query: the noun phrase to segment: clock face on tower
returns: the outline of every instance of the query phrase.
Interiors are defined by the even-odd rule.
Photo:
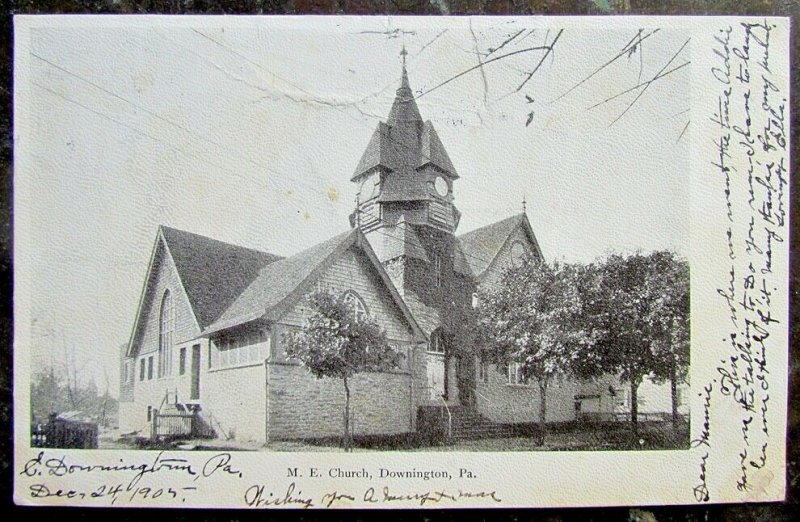
[[[434,185],[436,191],[438,195],[444,197],[449,193],[449,187],[447,181],[441,176],[437,176],[435,180]]]

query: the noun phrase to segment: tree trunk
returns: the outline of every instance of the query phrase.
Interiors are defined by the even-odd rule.
[[[677,380],[675,364],[674,361],[671,369],[670,382],[671,395],[672,415],[672,425],[674,430],[678,429],[679,418],[678,407]]]
[[[343,447],[346,452],[352,451],[352,440],[350,432],[350,390],[346,376],[343,380],[344,384],[345,392],[344,426]]]
[[[633,436],[637,438],[639,433],[638,418],[638,387],[641,379],[638,377],[632,377],[630,382],[631,388],[631,423]]]
[[[537,440],[539,446],[544,445],[546,434],[546,395],[548,384],[547,380],[545,379],[539,382],[540,399],[539,410],[539,434]]]

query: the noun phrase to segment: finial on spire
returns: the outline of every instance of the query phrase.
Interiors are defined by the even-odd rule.
[[[402,69],[400,90],[397,92],[399,93],[402,91],[405,98],[411,97],[411,92],[409,83],[408,78],[406,66],[406,57],[408,53],[403,43],[402,49],[400,53],[402,60]]]
[[[526,212],[526,199],[524,194],[523,197],[522,204],[523,214],[527,213]]]

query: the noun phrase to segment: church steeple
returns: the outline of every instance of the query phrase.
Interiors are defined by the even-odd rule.
[[[366,232],[379,228],[394,227],[401,221],[408,224],[432,227],[447,233],[455,232],[460,216],[453,203],[453,183],[458,176],[431,122],[423,120],[410,85],[406,64],[407,51],[403,47],[400,84],[386,122],[379,123],[351,179],[355,183],[361,184],[357,201],[358,209],[352,221],[354,226],[358,225]]]
[[[416,104],[408,78],[406,66],[406,58],[407,52],[404,46],[401,52],[402,60],[402,65],[401,84],[396,93],[396,97],[386,123],[390,125],[396,125],[401,122],[417,122],[422,125],[422,118]]]

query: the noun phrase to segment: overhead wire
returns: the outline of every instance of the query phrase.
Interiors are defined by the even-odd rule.
[[[225,149],[223,145],[183,126],[133,101],[35,53],[30,52],[33,57],[69,76],[74,78],[167,124],[218,148]],[[34,82],[36,86],[56,96],[115,124],[119,125],[147,138],[165,145],[176,153],[181,154],[185,152],[166,141],[149,134],[134,126],[125,123],[75,100],[50,88]],[[314,96],[310,93],[266,69],[256,62],[198,31],[194,31],[199,35],[237,56],[245,60],[252,65],[296,88],[306,94]],[[389,142],[396,152],[403,153],[400,149],[420,154],[425,159],[431,162],[431,157],[423,152],[409,147],[404,143],[387,136]],[[245,157],[245,160],[260,168],[277,175],[281,182],[291,177],[273,168]],[[211,161],[206,160],[211,165],[234,174],[240,177],[241,173]],[[462,250],[462,254],[469,258],[487,264],[491,261],[472,254],[468,254]],[[405,240],[379,230],[380,234],[392,240],[410,244]],[[344,107],[355,105],[350,103],[339,106],[332,104],[324,104],[341,111]],[[362,209],[356,210],[379,220],[379,218]],[[327,195],[320,190],[308,187],[319,195]],[[387,87],[383,88],[378,94],[382,93]],[[366,99],[373,95],[368,95],[362,99]],[[300,207],[295,203],[296,208]]]

